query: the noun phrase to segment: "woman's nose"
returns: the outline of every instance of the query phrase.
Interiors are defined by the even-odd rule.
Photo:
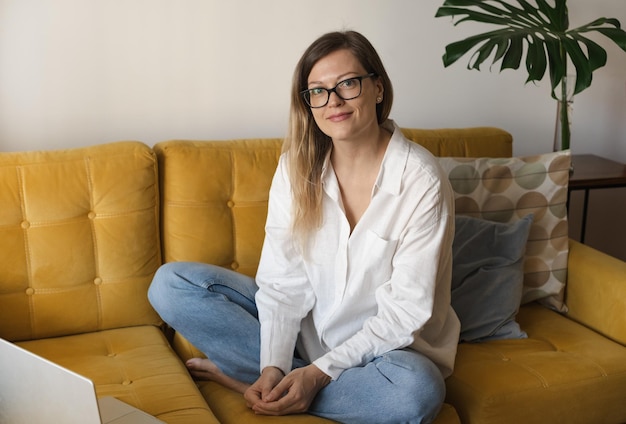
[[[340,104],[344,101],[337,93],[333,91],[334,92],[329,93],[329,98],[328,105],[336,106]]]

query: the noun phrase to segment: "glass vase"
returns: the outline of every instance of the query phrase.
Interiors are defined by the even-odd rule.
[[[569,76],[567,77],[563,77],[561,84],[555,91],[557,95],[557,106],[555,130],[553,145],[553,150],[557,151],[570,149],[571,135],[571,125],[573,98],[573,90],[575,82],[575,76]]]
[[[571,122],[573,101],[562,101],[557,101],[557,106],[555,130],[553,150],[555,151],[566,150],[570,148],[571,136]]]

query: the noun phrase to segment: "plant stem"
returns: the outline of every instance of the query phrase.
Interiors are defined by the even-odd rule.
[[[568,81],[567,66],[567,58],[565,48],[562,42],[560,44],[560,52],[564,67],[564,74],[561,81],[561,96],[559,100],[560,104],[560,114],[561,136],[561,150],[566,150],[570,148],[570,142],[571,136],[569,120],[569,103],[567,85],[572,81]]]
[[[569,121],[569,113],[568,109],[570,104],[565,96],[563,99],[559,100],[560,105],[559,109],[560,115],[561,137],[561,150],[566,150],[570,148],[571,131]],[[563,81],[563,85],[565,88],[565,81]]]

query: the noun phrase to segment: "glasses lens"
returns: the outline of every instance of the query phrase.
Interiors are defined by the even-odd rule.
[[[310,106],[315,108],[324,106],[327,102],[329,97],[329,92],[324,88],[313,88],[305,91],[305,99]]]
[[[361,94],[361,78],[352,78],[340,82],[336,87],[336,92],[341,98],[345,100],[349,100],[353,99],[357,97]]]

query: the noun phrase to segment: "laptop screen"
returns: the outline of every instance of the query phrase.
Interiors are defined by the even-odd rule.
[[[0,423],[26,424],[56,422],[70,423],[101,424],[98,405],[93,384],[90,380],[0,338]]]

